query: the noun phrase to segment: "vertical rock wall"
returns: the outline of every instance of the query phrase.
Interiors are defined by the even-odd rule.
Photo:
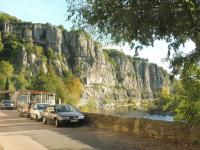
[[[56,69],[59,75],[62,75],[63,70],[67,70],[71,71],[83,81],[84,85],[84,92],[82,96],[82,104],[86,103],[88,99],[95,99],[99,104],[104,100],[112,100],[115,102],[129,100],[129,101],[141,99],[150,99],[154,98],[157,92],[164,86],[168,84],[168,77],[166,71],[154,64],[149,63],[143,59],[136,59],[123,55],[123,57],[118,57],[106,56],[102,49],[102,47],[85,34],[80,34],[76,32],[69,32],[63,31],[57,27],[47,24],[18,23],[0,23],[0,30],[3,39],[10,34],[14,34],[23,41],[33,43],[33,44],[43,46],[44,49],[52,48],[54,50],[54,54],[57,59],[52,62]],[[19,60],[23,66],[29,66],[33,73],[37,73],[38,68],[42,68],[46,72],[48,71],[45,63],[38,63],[36,56],[33,54],[27,55],[26,50],[22,49],[24,60]],[[57,57],[62,54],[62,61]]]

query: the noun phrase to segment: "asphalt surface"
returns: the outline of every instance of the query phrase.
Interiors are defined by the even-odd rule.
[[[196,150],[200,149],[199,147],[192,145],[186,145],[178,143],[169,142],[152,139],[146,139],[130,137],[107,132],[98,130],[98,131],[93,130],[89,127],[85,125],[81,126],[74,124],[64,127],[56,128],[53,124],[49,124],[45,125],[39,122],[21,117],[18,116],[16,110],[0,110],[0,150],[4,149],[5,150],[66,150],[161,150],[172,150],[181,149],[179,150],[187,149]]]

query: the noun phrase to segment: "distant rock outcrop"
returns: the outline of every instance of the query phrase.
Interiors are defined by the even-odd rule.
[[[93,40],[85,33],[71,32],[64,31],[57,27],[47,24],[17,23],[0,23],[0,31],[3,40],[10,34],[14,34],[19,38],[26,42],[29,42],[35,45],[41,45],[44,49],[53,48],[55,58],[52,63],[56,69],[56,71],[61,77],[65,70],[69,70],[79,77],[84,84],[84,92],[82,95],[82,105],[89,99],[94,98],[100,103],[105,100],[113,100],[114,102],[125,101],[130,101],[142,99],[151,99],[155,97],[157,93],[163,86],[168,85],[168,76],[167,72],[155,64],[149,63],[144,59],[130,57],[123,54],[123,53],[111,50],[102,50],[102,47]],[[23,66],[29,67],[33,74],[36,74],[42,68],[44,72],[48,71],[45,63],[38,59],[36,55],[32,53],[30,54],[26,52],[26,49],[22,48],[19,62]],[[58,58],[62,55],[62,59]]]

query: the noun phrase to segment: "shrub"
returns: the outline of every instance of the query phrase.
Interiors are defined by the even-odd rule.
[[[5,61],[0,61],[0,73],[6,77],[9,78],[13,75],[14,69],[13,67],[9,62]]]
[[[54,58],[54,50],[52,48],[48,48],[47,51],[47,58],[51,60],[55,59]]]
[[[41,56],[43,53],[43,48],[40,46],[35,46],[35,52],[36,56]]]
[[[96,100],[94,98],[90,98],[86,104],[86,105],[81,106],[80,109],[82,112],[96,112],[97,111],[97,107]]]
[[[0,22],[9,22],[7,23],[12,22],[21,22],[21,20],[13,16],[6,14],[8,13],[0,12]]]
[[[3,48],[4,48],[1,37],[1,31],[0,34],[0,52],[2,52]]]

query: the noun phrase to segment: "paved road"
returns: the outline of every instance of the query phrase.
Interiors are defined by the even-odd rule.
[[[120,136],[113,133],[112,134],[108,132],[102,131],[95,131],[86,126],[78,126],[74,125],[65,127],[57,128],[51,124],[44,125],[40,122],[36,122],[36,121],[24,118],[18,117],[16,111],[0,110],[0,149],[9,150],[48,150],[46,149],[53,150],[160,150],[158,149],[166,150],[170,149],[171,150],[178,149],[182,150],[187,149],[184,145],[156,140],[148,139],[135,138],[124,136]],[[195,149],[198,147],[190,147],[190,149]]]

